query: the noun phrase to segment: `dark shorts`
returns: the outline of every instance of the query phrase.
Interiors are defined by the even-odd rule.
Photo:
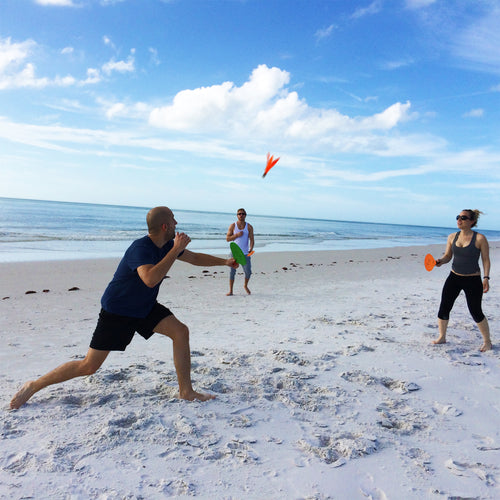
[[[173,314],[169,309],[157,302],[147,317],[143,318],[135,318],[113,314],[101,309],[97,325],[90,344],[90,347],[97,350],[112,351],[124,351],[136,332],[146,339],[149,339],[154,333],[154,329],[162,319]]]

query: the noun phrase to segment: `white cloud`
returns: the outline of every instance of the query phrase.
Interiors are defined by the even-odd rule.
[[[160,65],[160,61],[161,62],[158,55],[158,50],[154,48],[150,47],[148,50],[150,54],[150,59],[152,63],[153,64],[157,66]]]
[[[296,92],[286,89],[291,76],[286,71],[261,65],[253,71],[248,81],[239,87],[232,82],[178,92],[170,105],[154,109],[150,114],[149,121],[153,126],[191,133],[219,134],[223,132],[227,138],[250,137],[256,141],[286,144],[290,147],[299,147],[304,144],[320,149],[366,151],[373,148],[381,154],[388,154],[390,141],[380,135],[417,116],[410,113],[410,103],[395,103],[379,113],[363,117],[350,117],[334,109],[311,108]]]
[[[464,117],[479,118],[484,116],[484,109],[479,108],[477,109],[473,109],[463,115]]]
[[[37,77],[35,73],[35,65],[31,62],[25,62],[37,46],[33,40],[29,40],[22,42],[12,42],[11,37],[0,41],[0,90],[12,88],[43,88],[49,86],[67,86],[75,84],[76,80],[70,76],[63,77],[57,76],[51,79],[46,77]]]
[[[498,28],[500,25],[500,8],[497,7],[486,14],[476,22],[473,23],[460,33],[453,42],[452,48],[456,56],[465,62],[466,61],[476,69],[496,74],[500,74],[500,52],[498,48],[500,45],[500,31]]]
[[[330,37],[336,27],[334,24],[332,24],[326,28],[317,30],[315,34],[315,38],[318,42]]]
[[[426,158],[422,163],[405,167],[405,162],[394,162],[384,159],[377,161],[377,147],[381,149],[380,138],[368,135],[353,135],[348,137],[352,143],[366,141],[362,149],[358,143],[354,147],[346,146],[346,151],[363,149],[372,156],[370,161],[361,163],[354,158],[350,167],[330,155],[316,156],[309,151],[297,154],[290,151],[282,158],[281,167],[299,171],[303,182],[316,185],[337,185],[346,187],[346,183],[365,188],[391,179],[412,178],[424,178],[430,174],[444,178],[460,174],[461,179],[470,176],[482,179],[485,184],[488,178],[498,183],[499,175],[497,171],[500,153],[478,149],[459,152],[447,152],[441,139],[435,137],[418,135],[403,137],[395,136],[389,139],[391,152],[402,158],[408,155],[414,158],[418,156]],[[93,155],[120,158],[146,158],[150,161],[164,161],[164,152],[183,152],[202,157],[206,161],[210,159],[248,164],[253,166],[263,162],[263,153],[256,154],[218,138],[200,140],[199,136],[191,140],[156,137],[137,127],[126,130],[113,130],[66,127],[55,125],[36,125],[17,123],[0,118],[0,138],[13,142],[56,152],[69,153],[79,156]],[[134,111],[134,106],[129,107],[120,102],[109,108],[110,115],[118,116]],[[309,137],[298,137],[305,151],[309,143]],[[221,176],[227,175],[227,167],[221,167]]]
[[[124,73],[129,72],[135,72],[135,62],[134,58],[131,54],[127,60],[128,61],[116,61],[113,59],[106,63],[102,66],[102,70],[105,74],[109,75],[114,72]]]
[[[112,48],[114,50],[116,50],[116,47],[112,41],[111,38],[105,35],[103,37],[103,43],[108,46]]]
[[[102,74],[109,76],[114,72],[123,73],[135,72],[135,49],[132,49],[128,59],[117,61],[113,59],[102,65],[101,70],[94,68],[87,69],[86,79],[80,80],[70,75],[62,77],[58,75],[54,77],[39,77],[36,73],[36,65],[30,60],[38,48],[37,42],[30,40],[19,42],[13,42],[10,38],[0,39],[0,90],[12,88],[32,88],[39,89],[52,86],[61,87],[75,85],[93,85],[102,81]],[[66,47],[61,50],[62,54],[73,54],[73,47]]]
[[[117,103],[111,106],[110,106],[106,112],[106,115],[108,119],[110,119],[119,114],[123,113],[125,106],[123,103]]]
[[[185,90],[178,93],[175,97],[172,104],[153,110],[150,116],[150,123],[155,126],[173,129],[199,132],[216,129],[220,130],[231,129],[236,125],[245,123],[245,128],[249,121],[256,118],[259,113],[270,108],[275,97],[289,80],[289,74],[277,68],[269,68],[265,65],[261,65],[253,71],[249,80],[240,87],[235,86],[234,82],[227,82],[209,87],[203,87],[192,90]]]
[[[380,0],[376,0],[366,7],[355,9],[357,10],[353,13],[351,17],[355,19],[363,17],[370,15],[374,15],[381,11],[382,7],[382,4]]]
[[[11,41],[11,37],[4,39],[0,39],[0,74],[5,72],[9,66],[18,66],[26,59],[31,51],[37,44],[32,40],[27,40],[23,42],[16,43]]]
[[[88,70],[87,68],[87,78],[79,83],[81,84],[79,85],[86,85],[99,83],[101,80],[101,75],[98,69],[93,68],[89,68]]]
[[[382,69],[389,70],[396,70],[400,68],[409,66],[413,64],[414,60],[411,58],[408,58],[404,59],[390,61],[386,61],[386,62],[382,64]]]
[[[382,112],[369,117],[358,120],[362,127],[371,130],[388,130],[397,126],[398,124],[411,118],[409,112],[411,105],[408,100],[405,104],[397,103],[393,104]]]
[[[72,112],[85,112],[86,110],[84,106],[77,100],[72,99],[62,98],[59,102],[55,103],[46,103],[45,105],[50,108],[61,111]]]
[[[146,120],[151,110],[151,106],[141,102],[131,105],[121,102],[110,103],[100,100],[97,101],[103,106],[105,115],[107,119],[122,118],[128,118]]]

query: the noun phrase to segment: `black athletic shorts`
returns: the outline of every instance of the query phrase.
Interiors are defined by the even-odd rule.
[[[97,325],[90,344],[90,347],[97,350],[112,351],[124,351],[136,332],[146,339],[148,339],[154,334],[154,329],[162,319],[173,314],[169,309],[157,302],[147,317],[143,318],[137,318],[124,316],[113,314],[101,309]]]

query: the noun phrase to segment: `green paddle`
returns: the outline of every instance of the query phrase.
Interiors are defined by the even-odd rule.
[[[243,252],[239,246],[235,243],[231,241],[230,246],[231,252],[236,262],[241,265],[245,265],[246,263],[246,258]]]

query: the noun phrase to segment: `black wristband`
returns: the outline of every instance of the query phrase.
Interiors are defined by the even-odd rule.
[[[490,277],[488,276],[484,276],[483,279],[491,280],[490,279]]]

